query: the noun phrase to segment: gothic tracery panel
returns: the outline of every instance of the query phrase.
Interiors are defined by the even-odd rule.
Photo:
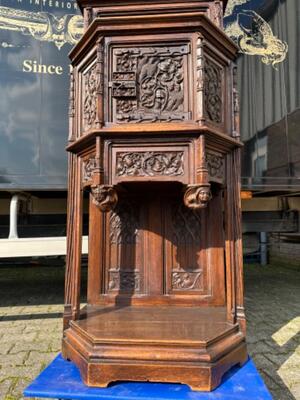
[[[207,119],[216,124],[221,124],[224,122],[223,111],[224,104],[223,103],[223,68],[209,58],[209,57],[205,57],[204,64],[204,113]]]
[[[130,293],[139,292],[142,288],[142,272],[139,258],[136,252],[136,246],[142,245],[139,237],[141,234],[139,228],[140,223],[139,208],[137,204],[129,201],[122,201],[108,217],[109,241],[108,245],[109,253],[109,263],[107,289],[109,293],[114,292],[126,294]]]
[[[202,264],[203,258],[199,251],[199,244],[201,246],[201,232],[203,221],[201,212],[191,210],[179,203],[172,204],[169,216],[170,219],[169,242],[166,255],[167,263],[166,269],[168,286],[167,291],[170,293],[177,294],[189,292],[196,294],[202,294],[205,289],[205,268]]]

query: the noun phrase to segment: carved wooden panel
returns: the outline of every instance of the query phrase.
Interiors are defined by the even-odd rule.
[[[84,159],[82,163],[82,178],[83,184],[86,184],[91,182],[93,174],[95,170],[99,165],[98,166],[98,162],[94,154]]]
[[[140,230],[140,209],[137,203],[129,201],[121,201],[114,211],[110,212],[107,216],[107,262],[108,268],[107,275],[106,292],[109,293],[132,294],[141,291],[143,287],[142,248],[143,242],[142,233]]]
[[[165,224],[166,230],[165,259],[166,288],[166,292],[170,294],[186,294],[186,293],[202,295],[209,291],[207,279],[207,268],[204,241],[202,233],[205,225],[205,214],[200,211],[192,211],[179,202],[171,203],[169,211],[166,212],[167,219]]]
[[[99,77],[97,73],[97,64],[95,63],[82,75],[83,105],[82,103],[83,125],[83,129],[87,130],[96,126],[97,112],[97,87],[99,83]]]
[[[206,56],[204,59],[204,114],[207,119],[213,123],[218,125],[223,124],[224,120],[224,98],[224,72],[222,67],[215,62],[210,58]]]
[[[139,144],[125,148],[120,144],[115,143],[112,147],[112,180],[113,184],[120,182],[131,181],[155,180],[160,181],[178,181],[184,183],[188,183],[190,171],[189,164],[189,143],[184,144],[180,143],[176,144],[170,141],[170,145],[166,146],[158,145],[158,143],[149,143],[149,145]]]
[[[118,152],[116,162],[116,172],[117,176],[169,176],[184,175],[183,151],[172,152],[168,151],[164,152],[152,151],[146,152]]]
[[[188,58],[190,54],[190,44],[172,45],[160,45],[154,44],[134,47],[120,47],[115,45],[111,46],[111,56],[112,60],[109,85],[112,120],[117,123],[138,123],[142,122],[183,121],[191,119],[191,115],[188,97]]]
[[[212,152],[207,152],[206,157],[206,161],[208,170],[209,178],[210,181],[214,181],[219,183],[223,183],[225,180],[225,161],[224,156],[218,153]]]

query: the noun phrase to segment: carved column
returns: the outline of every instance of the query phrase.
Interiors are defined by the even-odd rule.
[[[186,206],[192,209],[198,209],[205,208],[211,198],[210,186],[208,172],[206,160],[205,137],[204,135],[200,135],[199,139],[196,142],[196,183],[188,185],[184,195],[184,202]]]
[[[196,58],[197,66],[197,75],[196,79],[197,85],[196,94],[197,94],[196,98],[196,102],[197,112],[196,120],[201,126],[205,122],[204,111],[204,54],[203,43],[204,39],[202,35],[198,32],[197,43],[197,54]]]
[[[96,91],[97,101],[97,108],[96,127],[100,129],[103,125],[104,121],[104,108],[103,110],[104,104],[103,100],[104,90],[104,69],[103,71],[104,55],[103,38],[99,38],[96,45],[97,51],[96,71],[97,81]]]
[[[241,148],[234,148],[232,155],[233,183],[233,209],[235,214],[234,217],[234,227],[235,257],[236,279],[236,317],[244,334],[246,334],[246,323],[244,305],[243,269],[242,233],[242,228],[241,223],[242,219],[241,206],[241,200],[240,196],[241,190],[240,174],[241,168]],[[240,140],[239,102],[237,87],[237,68],[234,64],[232,69],[233,91],[232,97],[233,119],[233,137],[238,140]]]
[[[67,228],[67,250],[66,263],[65,286],[64,324],[64,329],[68,329],[69,321],[77,319],[79,315],[80,305],[80,289],[81,267],[82,230],[82,201],[81,178],[81,164],[76,155],[69,153],[68,197]]]
[[[70,80],[69,99],[69,134],[68,138],[69,142],[71,142],[75,140],[75,113],[75,88],[74,75],[74,71],[72,70],[70,74]]]

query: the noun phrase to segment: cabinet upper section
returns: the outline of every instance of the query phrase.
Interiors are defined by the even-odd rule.
[[[81,1],[82,6],[94,6],[90,10],[95,18],[91,23],[83,36],[70,55],[74,67],[71,80],[70,105],[70,140],[74,141],[94,131],[120,129],[127,133],[140,130],[150,132],[154,130],[170,131],[201,127],[231,136],[236,129],[235,124],[238,120],[234,65],[237,49],[235,45],[209,17],[207,11],[211,5],[223,7],[222,2],[209,2],[193,1],[189,3],[173,2],[169,4],[169,8],[176,11],[171,18],[162,12],[168,13],[167,3],[150,1],[143,4],[137,1],[121,2],[95,2]],[[150,9],[158,11],[156,15],[149,18]],[[129,14],[123,14],[128,7]]]

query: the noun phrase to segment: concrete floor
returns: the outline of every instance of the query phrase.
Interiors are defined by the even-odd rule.
[[[0,291],[1,295],[0,318],[0,399],[13,400],[22,398],[22,391],[33,378],[49,363],[60,350],[60,343],[62,332],[61,318],[63,307],[64,272],[62,267],[36,266],[1,266],[0,271]],[[300,400],[300,269],[279,265],[264,267],[250,265],[245,267],[245,295],[248,324],[248,346],[249,352],[265,381],[275,400]]]

